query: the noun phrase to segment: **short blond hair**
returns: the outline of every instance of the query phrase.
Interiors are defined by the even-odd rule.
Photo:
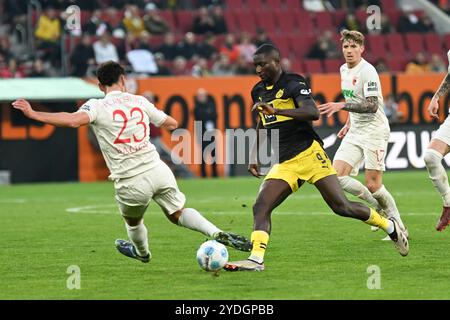
[[[342,42],[351,40],[358,44],[362,46],[364,46],[364,42],[365,38],[363,34],[361,32],[354,30],[349,30],[345,29],[340,32],[341,36],[341,40],[340,38],[341,44]]]

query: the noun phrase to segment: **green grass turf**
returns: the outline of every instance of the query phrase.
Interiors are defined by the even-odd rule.
[[[149,232],[153,260],[148,264],[129,259],[117,253],[113,243],[116,238],[126,238],[126,232],[113,198],[113,187],[111,183],[80,184],[76,183],[17,185],[0,188],[0,299],[300,299],[450,299],[450,230],[440,233],[433,229],[440,214],[441,201],[424,171],[386,173],[384,182],[395,198],[410,232],[410,255],[405,258],[401,257],[390,242],[381,241],[384,232],[371,232],[369,226],[359,221],[336,216],[326,206],[314,186],[306,185],[275,210],[272,219],[272,233],[266,255],[266,271],[260,273],[246,272],[220,272],[218,277],[199,269],[195,258],[196,250],[207,237],[196,232],[170,224],[156,205],[152,204],[146,214],[146,222]],[[187,206],[196,208],[222,229],[249,235],[252,229],[252,217],[251,208],[261,182],[253,177],[221,180],[181,180],[178,185],[188,198]],[[67,267],[77,265],[81,271],[81,290],[68,290],[65,283],[69,277]],[[367,289],[368,266],[379,266],[381,273],[381,289]],[[244,259],[248,254],[229,249],[230,259]]]

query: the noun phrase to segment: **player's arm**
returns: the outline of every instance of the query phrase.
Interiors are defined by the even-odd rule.
[[[279,115],[289,117],[299,121],[310,121],[319,119],[320,114],[314,100],[311,95],[311,91],[305,79],[300,77],[292,79],[289,83],[287,87],[290,96],[295,100],[297,107],[293,109],[277,109],[269,104],[261,102],[255,104],[252,110],[256,109],[266,115]]]
[[[320,105],[318,107],[321,115],[327,115],[329,118],[333,114],[341,110],[345,110],[350,112],[361,113],[373,113],[377,112],[378,108],[378,96],[371,96],[366,98],[362,103],[346,102],[331,102]]]
[[[296,101],[299,108],[291,109],[277,109],[269,104],[265,103],[257,103],[254,107],[254,111],[256,109],[264,114],[269,115],[278,115],[290,117],[296,120],[303,121],[310,121],[319,119],[319,111],[313,99],[304,99],[298,98]]]
[[[76,128],[82,125],[90,124],[90,119],[87,113],[83,112],[77,112],[71,113],[63,112],[53,113],[37,111],[33,110],[30,104],[27,100],[23,99],[18,99],[12,103],[13,107],[23,112],[25,116],[31,119],[59,127],[65,127]]]
[[[167,117],[161,125],[160,128],[162,128],[171,131],[176,129],[177,127],[178,129],[178,122],[172,117],[167,115]]]
[[[341,139],[344,138],[348,131],[349,131],[350,127],[350,118],[348,115],[346,122],[346,123],[342,129],[338,132],[337,137]]]
[[[250,153],[248,171],[254,176],[258,178],[262,175],[259,171],[259,163],[258,158],[259,146],[260,144],[265,142],[265,136],[263,137],[264,141],[260,140],[259,130],[261,129],[261,121],[259,121],[256,126],[256,138],[253,144],[250,149]]]
[[[437,113],[439,108],[439,98],[443,96],[449,91],[450,85],[450,74],[447,74],[443,81],[441,83],[438,89],[431,100],[428,107],[428,111],[431,117],[438,119],[439,118]]]

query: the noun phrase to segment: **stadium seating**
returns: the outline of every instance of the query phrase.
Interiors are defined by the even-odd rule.
[[[324,61],[324,71],[327,73],[339,73],[340,68],[343,63],[343,60],[341,59],[327,59],[325,60]]]
[[[324,72],[321,60],[317,59],[305,59],[304,62],[304,68],[305,72],[310,74],[317,73],[322,73]]]
[[[425,52],[425,47],[423,37],[423,35],[419,33],[408,33],[404,35],[406,43],[408,50],[412,56],[414,56],[419,52]]]

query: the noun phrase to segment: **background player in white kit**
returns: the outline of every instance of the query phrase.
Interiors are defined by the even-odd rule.
[[[450,223],[450,188],[448,183],[448,179],[446,171],[442,164],[442,158],[450,152],[450,117],[447,117],[444,123],[439,128],[433,137],[428,146],[424,159],[430,178],[433,184],[443,199],[443,207],[441,216],[436,225],[436,229],[439,231],[443,231]],[[447,54],[449,62],[448,73],[440,85],[430,102],[428,109],[429,114],[434,118],[439,119],[437,112],[439,108],[439,98],[444,96],[449,92],[450,84],[450,49]]]
[[[335,155],[333,163],[338,175],[340,183],[344,190],[366,201],[377,210],[382,209],[387,216],[395,218],[402,229],[406,230],[399,213],[394,199],[382,183],[382,175],[385,168],[384,162],[387,149],[390,132],[389,124],[383,108],[383,99],[380,80],[375,68],[362,57],[364,50],[364,35],[357,31],[341,30],[342,51],[346,62],[340,68],[342,92],[346,102],[332,102],[317,106],[321,113],[330,116],[341,109],[349,111],[349,116],[345,125],[339,132],[337,136],[343,140]],[[365,161],[365,174],[366,186],[348,175],[357,175],[360,165]]]
[[[241,236],[221,231],[193,208],[184,208],[185,196],[178,188],[174,175],[166,164],[161,161],[155,148],[149,141],[149,123],[170,130],[177,128],[177,121],[158,109],[144,97],[126,93],[124,70],[118,63],[110,61],[102,64],[97,71],[100,90],[105,93],[104,99],[90,99],[75,113],[51,113],[34,111],[28,102],[22,98],[13,102],[13,106],[21,111],[29,118],[56,126],[77,128],[82,125],[91,124],[110,172],[109,178],[114,181],[115,195],[121,213],[126,223],[126,228],[130,241],[117,239],[115,244],[120,253],[143,262],[150,262],[151,256],[148,245],[147,229],[143,222],[143,216],[152,198],[160,206],[170,221],[181,226],[198,231],[223,243],[243,251],[251,251],[251,244],[249,240]]]

